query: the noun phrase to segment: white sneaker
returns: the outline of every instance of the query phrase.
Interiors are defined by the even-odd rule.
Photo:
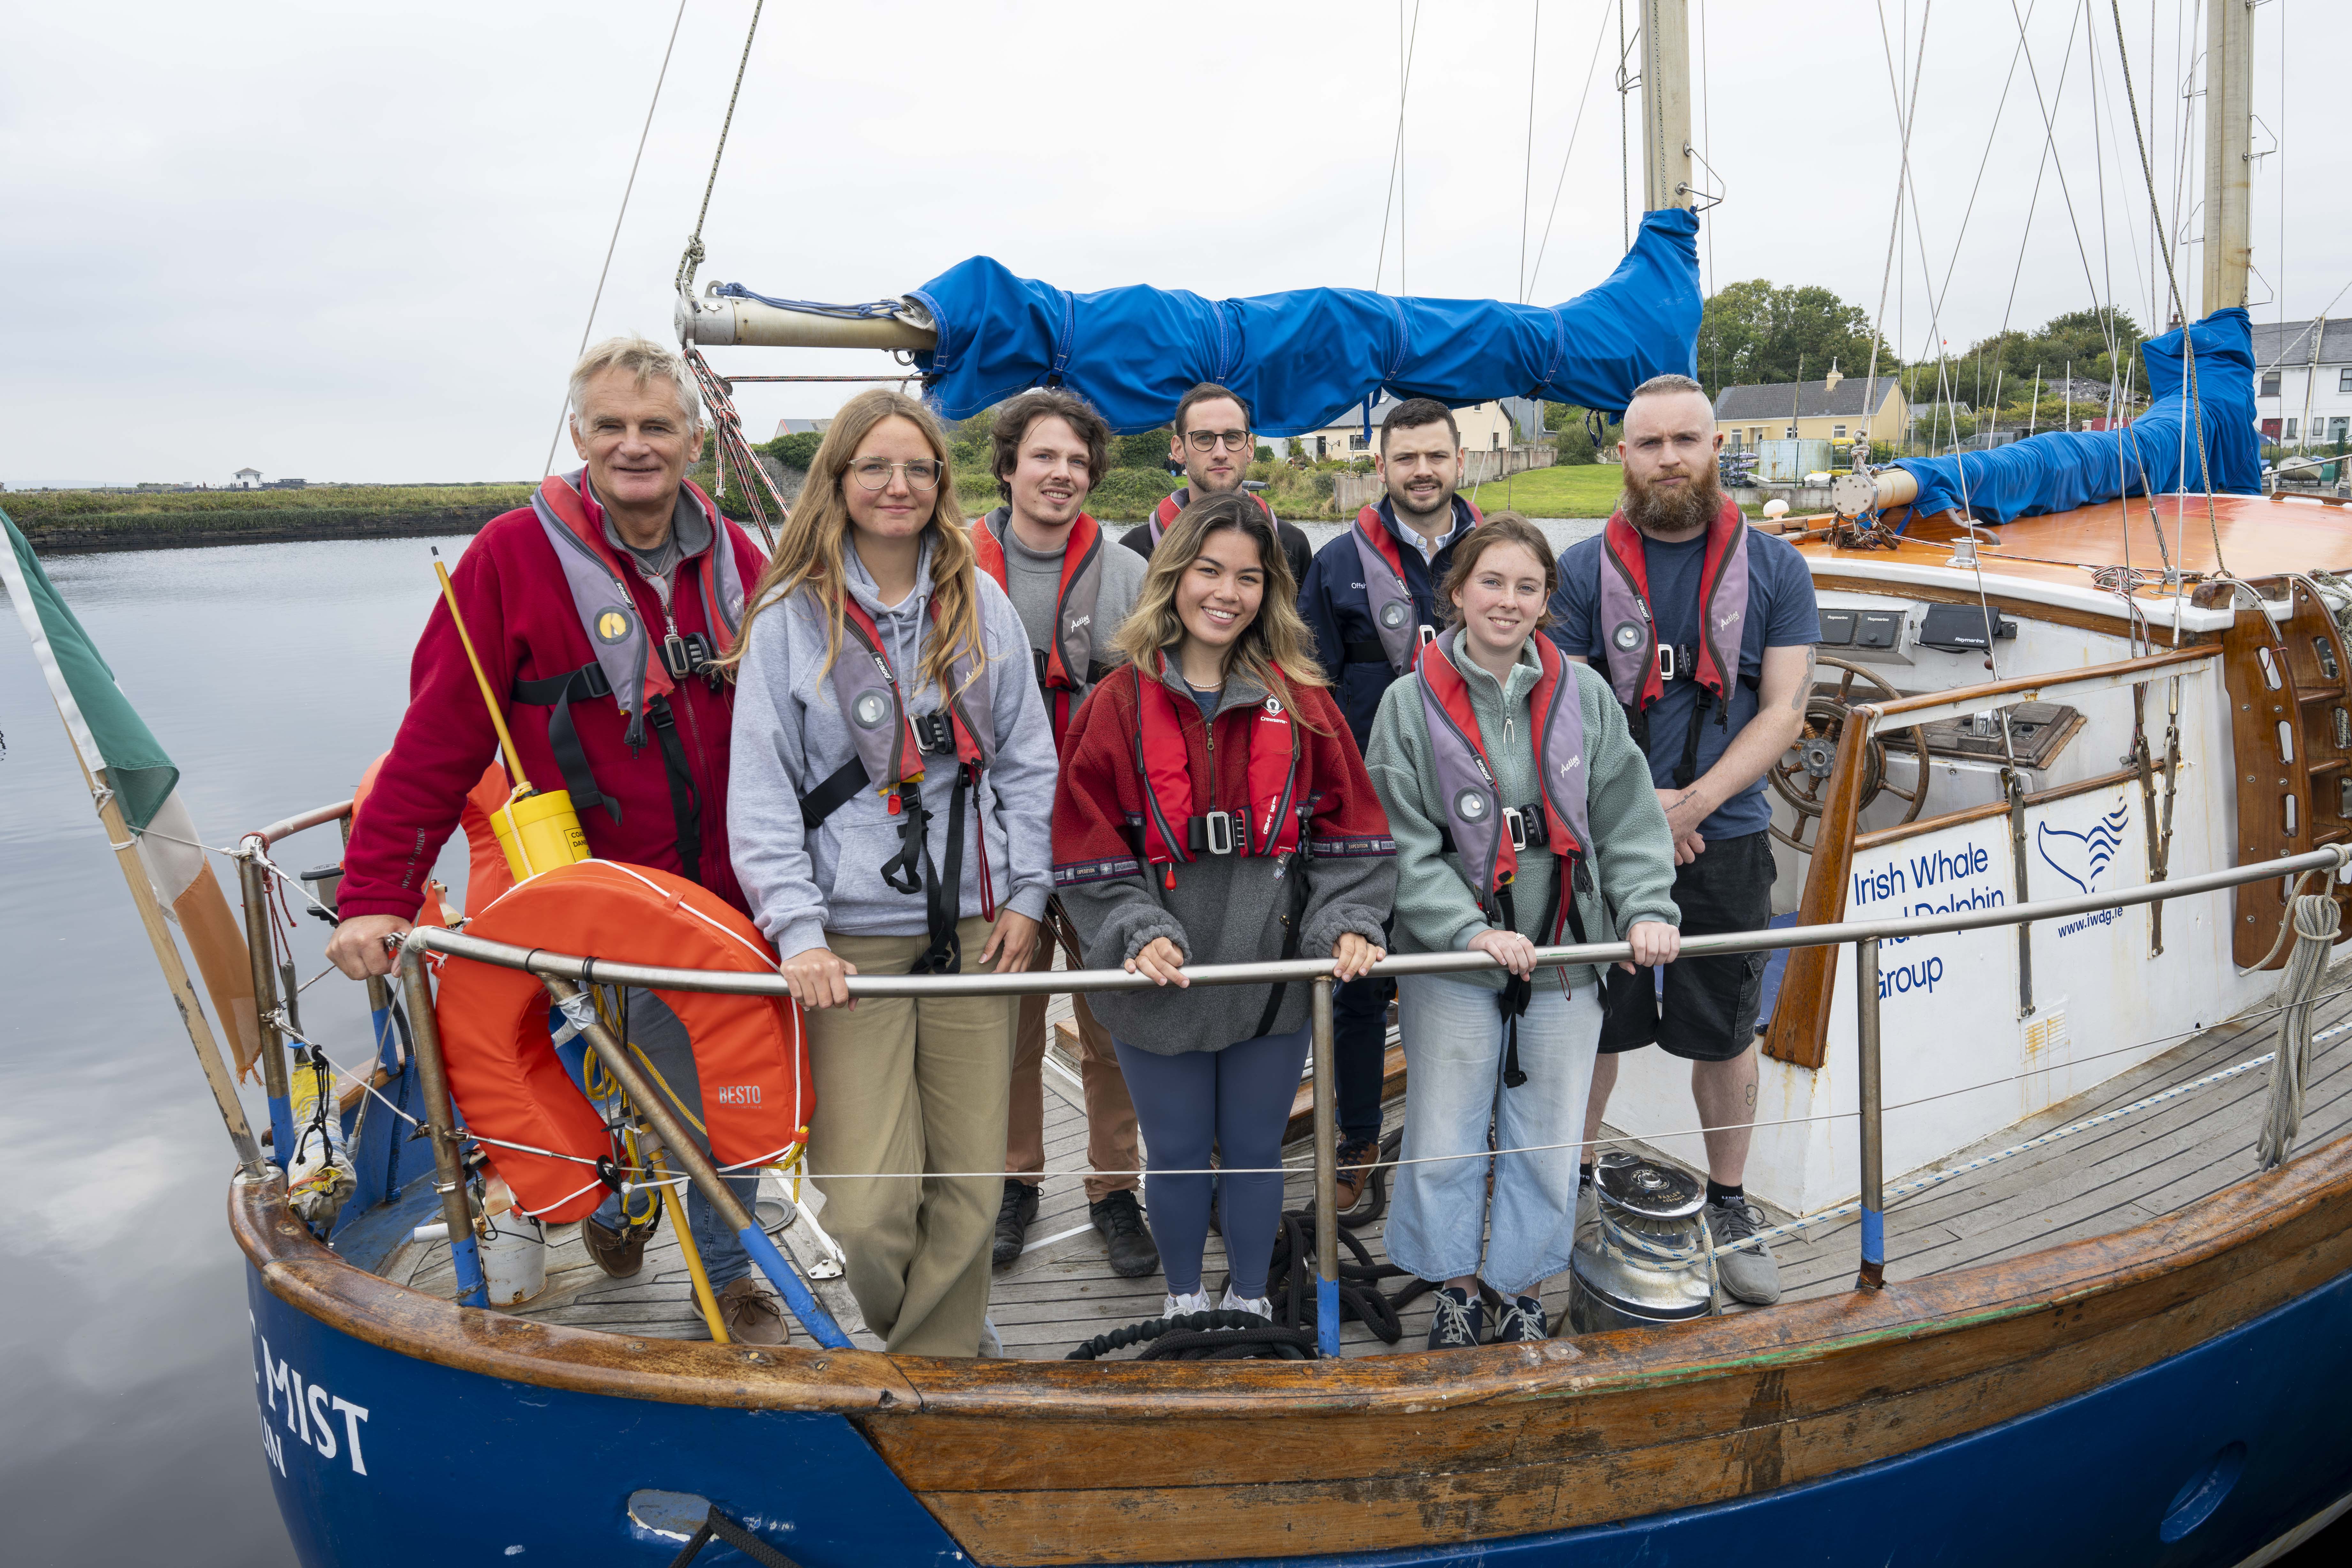
[[[1161,1314],[1162,1318],[1172,1318],[1182,1314],[1211,1310],[1211,1299],[1208,1292],[1203,1289],[1194,1292],[1181,1295],[1171,1293],[1166,1295]]]
[[[1240,1298],[1229,1285],[1219,1305],[1220,1310],[1242,1311],[1254,1314],[1271,1321],[1274,1316],[1274,1310],[1269,1298]]]

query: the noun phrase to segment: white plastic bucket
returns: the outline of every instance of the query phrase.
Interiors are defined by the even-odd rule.
[[[490,1306],[504,1307],[520,1304],[540,1294],[545,1288],[547,1243],[542,1223],[516,1210],[502,1182],[492,1183],[486,1205],[488,1234],[478,1248]]]

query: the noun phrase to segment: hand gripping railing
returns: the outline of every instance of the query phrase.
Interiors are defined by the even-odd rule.
[[[2112,892],[1917,917],[1868,920],[1685,938],[1679,951],[1688,956],[1855,944],[1861,1105],[1862,1255],[1857,1288],[1880,1289],[1885,1269],[1882,1100],[1877,964],[1881,942],[2028,922],[2224,890],[2262,879],[2318,870],[2339,874],[2352,858],[2352,846],[2334,846],[2303,854]],[[632,964],[485,941],[440,928],[417,928],[404,941],[404,969],[410,985],[415,1042],[437,1133],[449,1119],[436,1034],[421,997],[424,953],[436,952],[524,971],[540,976],[556,996],[590,983],[656,989],[786,996],[790,990],[782,974],[709,972]],[[1300,982],[1312,984],[1318,1344],[1324,1355],[1339,1354],[1338,1262],[1331,994],[1331,959],[1188,966],[1184,973],[1193,985]],[[1116,970],[1039,971],[1008,973],[848,977],[852,997],[1001,996],[1145,989],[1157,984],[1147,976]],[[1483,952],[1402,954],[1381,961],[1370,973],[1386,976],[1465,973],[1499,966]],[[730,1222],[740,1210],[716,1170],[690,1139],[668,1141],[698,1188]],[[1609,942],[1538,948],[1537,967],[1610,963],[1632,958],[1629,943]],[[471,1235],[462,1188],[447,1192],[452,1237]],[[793,1282],[777,1285],[798,1311],[806,1290],[779,1252],[772,1265]],[[802,1320],[818,1338],[839,1331],[817,1307]]]

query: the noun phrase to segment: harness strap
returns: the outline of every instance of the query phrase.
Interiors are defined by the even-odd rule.
[[[1517,1089],[1528,1079],[1520,1064],[1518,1050],[1519,1022],[1532,1001],[1533,979],[1507,973],[1497,1006],[1507,1025],[1507,1046],[1502,1075],[1505,1087]],[[1572,879],[1579,888],[1590,885],[1582,856],[1569,857],[1555,875],[1538,931],[1538,946],[1547,943],[1556,933],[1555,928],[1560,917],[1563,882]],[[1511,884],[1496,889],[1495,898],[1504,928],[1516,931],[1516,920]],[[1580,912],[1572,897],[1567,900],[1567,921],[1578,943],[1587,941]]]
[[[863,760],[854,753],[844,765],[820,783],[803,799],[802,807],[804,828],[813,830],[868,785],[870,779]]]
[[[667,697],[654,697],[647,702],[647,717],[658,741],[664,759],[683,875],[699,886],[702,881],[700,871],[699,800]]]
[[[1284,963],[1297,958],[1307,898],[1307,853],[1303,835],[1301,847],[1286,871],[1292,887],[1289,906],[1284,920],[1285,938],[1279,957]],[[1272,1028],[1286,995],[1287,981],[1274,984],[1251,1038],[1264,1037]]]
[[[620,803],[601,794],[580,742],[571,713],[571,703],[610,697],[613,690],[600,664],[593,662],[563,675],[534,680],[516,680],[512,689],[512,700],[528,705],[553,707],[549,722],[550,745],[576,812],[602,805],[616,827],[623,820]]]

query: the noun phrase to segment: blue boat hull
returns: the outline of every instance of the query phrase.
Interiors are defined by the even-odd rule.
[[[666,1563],[679,1550],[676,1535],[631,1521],[628,1500],[642,1488],[706,1498],[805,1566],[969,1561],[845,1416],[619,1399],[490,1378],[382,1349],[296,1310],[248,1270],[262,1446],[280,1508],[301,1561],[317,1568],[413,1568],[419,1563]],[[2343,1417],[2352,1400],[2352,1278],[2341,1278],[2180,1354],[2052,1407],[1898,1458],[1735,1501],[1592,1528],[1447,1547],[1278,1559],[1286,1564],[1508,1564],[1537,1568],[1624,1568],[1740,1562],[1757,1568],[1883,1568],[1883,1564],[2137,1564],[2228,1568],[2352,1489],[2352,1452]]]

